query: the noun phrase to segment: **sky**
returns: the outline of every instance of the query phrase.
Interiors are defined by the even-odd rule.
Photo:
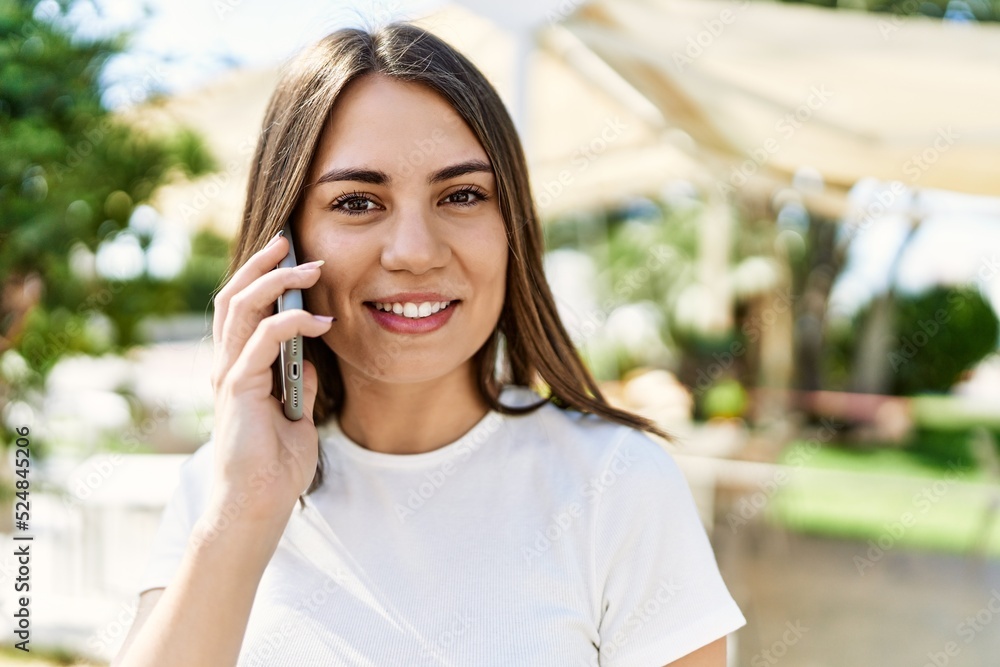
[[[284,2],[269,0],[78,0],[72,4],[67,18],[81,36],[98,36],[125,29],[134,30],[134,39],[127,54],[111,62],[105,70],[106,104],[113,108],[134,103],[136,84],[153,78],[163,92],[178,92],[198,87],[230,67],[275,66],[305,45],[340,27],[363,24],[365,18],[386,19],[416,18],[442,4],[441,0],[361,0],[345,1],[291,0]],[[51,11],[53,3],[42,3],[38,12]]]
[[[922,190],[920,225],[900,261],[896,283],[900,291],[913,293],[926,290],[936,285],[976,284],[1000,314],[1000,199],[975,196],[941,190]],[[892,261],[911,227],[908,197],[899,196],[883,215],[871,216],[867,225],[855,233],[849,251],[847,265],[834,286],[829,303],[832,314],[849,315],[874,296],[888,289]],[[874,212],[873,203],[880,191],[884,193],[890,185],[870,179],[857,182],[848,197],[852,204],[862,211]]]
[[[291,56],[299,48],[339,27],[364,25],[366,17],[381,22],[418,17],[444,4],[443,0],[295,0],[283,2],[250,0],[76,0],[67,18],[82,35],[90,37],[131,28],[135,34],[128,52],[109,63],[104,73],[105,102],[111,109],[140,102],[140,93],[152,89],[172,94],[205,85],[231,67],[271,67]],[[1000,270],[991,270],[1000,255],[1000,200],[987,200],[938,191],[927,191],[924,222],[899,266],[898,283],[903,291],[919,291],[937,283],[977,282],[1000,313]],[[887,287],[890,264],[909,223],[901,210],[889,211],[857,235],[851,246],[848,265],[834,286],[830,303],[833,314],[848,315]],[[550,8],[581,4],[582,0],[510,0],[505,4],[488,0],[463,0],[463,4],[493,17],[506,27],[542,19]],[[877,184],[860,182],[850,196],[857,205],[865,207]],[[55,3],[41,3],[38,12],[45,14]]]

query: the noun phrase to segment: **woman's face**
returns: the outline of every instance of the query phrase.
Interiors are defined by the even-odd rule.
[[[496,182],[487,154],[466,124],[445,100],[421,85],[370,74],[349,84],[339,97],[318,144],[302,200],[294,238],[298,262],[325,259],[318,282],[304,293],[305,308],[313,313],[334,315],[338,320],[322,338],[338,356],[345,381],[369,379],[395,383],[421,382],[461,371],[494,330],[505,298],[508,249],[503,220],[498,208]],[[375,303],[387,304],[401,314],[381,312]],[[438,296],[399,296],[406,293],[431,293]],[[452,302],[441,310],[439,301]],[[438,311],[424,319],[426,311]]]

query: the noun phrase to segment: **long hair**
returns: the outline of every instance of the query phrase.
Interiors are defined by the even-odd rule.
[[[559,316],[543,270],[543,237],[530,189],[526,160],[513,123],[496,90],[468,59],[432,33],[406,22],[396,22],[368,31],[355,28],[339,29],[305,49],[287,64],[269,102],[251,167],[241,224],[225,282],[296,213],[321,132],[341,91],[353,80],[371,73],[425,85],[446,100],[466,123],[487,153],[496,174],[498,204],[505,226],[509,252],[506,279],[506,297],[494,332],[474,355],[477,387],[489,407],[503,414],[527,415],[550,401],[557,408],[591,414],[673,440],[651,420],[610,406],[580,357]],[[303,337],[304,357],[315,365],[320,380],[312,418],[317,427],[339,413],[346,393],[336,356],[322,339]],[[499,403],[500,389],[510,383],[534,388],[545,400],[528,406],[512,407]],[[323,484],[324,466],[321,450],[316,472],[307,494]],[[273,396],[281,398],[279,362],[273,366]]]

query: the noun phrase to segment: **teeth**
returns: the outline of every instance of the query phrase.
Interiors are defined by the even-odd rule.
[[[449,306],[451,302],[445,301],[443,302],[425,302],[417,304],[411,302],[401,303],[390,303],[376,302],[376,308],[386,312],[392,312],[398,315],[413,319],[418,319],[426,317],[439,311]]]

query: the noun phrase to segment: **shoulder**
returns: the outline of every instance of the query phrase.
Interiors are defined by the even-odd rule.
[[[648,484],[677,483],[680,473],[672,456],[662,445],[640,429],[618,423],[597,415],[582,413],[576,410],[560,408],[550,403],[547,403],[526,417],[515,417],[510,420],[515,441],[551,454],[559,460],[584,469],[589,476],[607,472],[619,475],[627,473],[634,481]],[[530,389],[519,387],[513,389],[508,387],[503,395],[516,394],[520,405],[536,403],[541,397]]]

